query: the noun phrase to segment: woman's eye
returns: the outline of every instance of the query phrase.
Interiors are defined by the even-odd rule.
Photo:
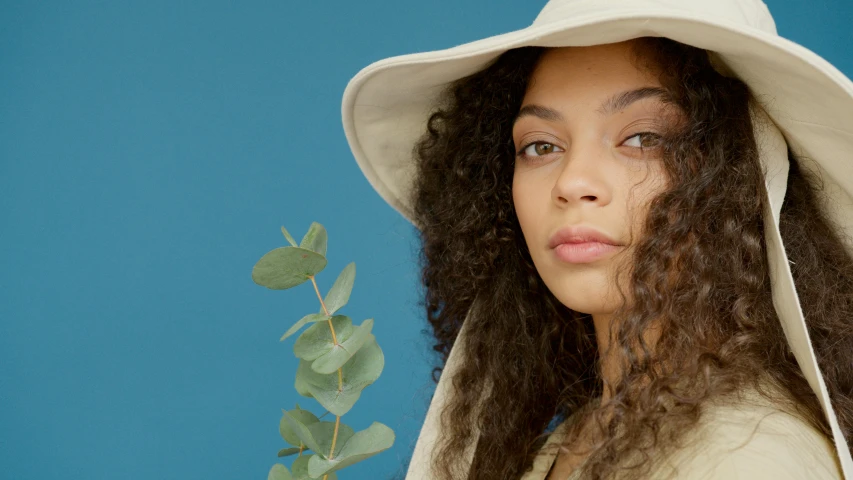
[[[660,142],[661,138],[660,135],[650,132],[641,132],[627,138],[624,143],[625,145],[637,148],[654,148],[660,146]],[[646,139],[651,139],[651,142],[647,142]],[[635,141],[632,139],[640,139]]]
[[[533,142],[527,146],[521,151],[522,155],[528,157],[532,157],[543,156],[555,152],[555,150],[559,148],[553,144],[546,142]]]

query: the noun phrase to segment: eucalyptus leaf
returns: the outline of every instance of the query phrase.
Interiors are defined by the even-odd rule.
[[[301,284],[324,269],[327,262],[325,257],[311,250],[298,247],[280,247],[265,254],[255,265],[252,271],[252,279],[258,284],[267,288],[281,290],[291,288]]]
[[[285,457],[300,453],[300,448],[291,447],[289,448],[285,448],[280,450],[277,454],[278,457]],[[302,450],[304,451],[308,449],[307,448]]]
[[[323,407],[335,415],[342,416],[351,409],[365,387],[371,384],[379,377],[384,366],[384,356],[375,339],[374,335],[370,334],[366,342],[358,351],[341,369],[343,382],[342,387],[338,388],[338,373],[326,374],[321,374],[314,371],[307,360],[301,360],[297,370],[295,386],[298,392],[302,395],[315,398]]]
[[[324,303],[329,314],[333,314],[342,307],[347,304],[352,291],[355,275],[355,264],[354,262],[347,265],[341,272],[324,299]]]
[[[290,415],[288,411],[283,411],[283,417],[289,424],[290,428],[294,431],[301,442],[314,452],[320,452],[318,445],[311,434],[309,429],[296,418]]]
[[[297,373],[295,379],[294,386],[298,394],[307,397],[312,398],[313,396],[305,379],[306,374],[302,372],[302,362],[301,360],[299,366],[297,369]],[[308,366],[308,370],[310,370],[310,366]]]
[[[312,478],[321,478],[324,474],[336,471],[366,459],[388,449],[393,445],[395,438],[394,432],[388,427],[378,422],[374,422],[371,426],[354,434],[345,444],[338,455],[331,459],[315,456],[308,460],[308,471]]]
[[[369,318],[356,327],[350,318],[335,313],[348,304],[355,279],[355,263],[349,263],[341,272],[321,302],[319,312],[303,316],[280,337],[282,341],[296,334],[304,327],[312,323],[296,340],[293,351],[299,359],[294,385],[299,395],[316,399],[326,410],[322,417],[330,413],[338,417],[347,413],[360,397],[362,390],[377,380],[384,368],[384,355],[372,332],[374,320]],[[279,457],[296,456],[290,469],[280,464],[272,465],[267,480],[337,480],[336,471],[365,459],[389,448],[394,442],[394,432],[384,425],[375,422],[367,429],[357,433],[338,418],[326,422],[297,404],[294,410],[283,410],[278,430],[288,446],[277,451]],[[263,256],[253,267],[252,278],[255,283],[271,289],[289,289],[312,279],[328,265],[326,257],[328,238],[325,228],[319,222],[313,222],[299,244],[283,225],[280,230],[290,246],[274,249]]]
[[[324,322],[313,325],[307,329],[299,336],[294,344],[293,350],[295,355],[299,358],[307,360],[313,360],[331,351],[335,345],[328,322]],[[339,343],[349,338],[353,332],[352,321],[348,316],[337,315],[331,318],[332,325],[335,331],[335,337]]]
[[[289,444],[298,447],[304,445],[300,438],[289,422],[286,419],[284,415],[285,411],[282,409],[283,415],[280,421],[279,429],[281,437]],[[319,422],[319,418],[309,411],[297,407],[296,409],[288,411],[287,412],[291,417],[297,420],[303,425],[307,427]]]
[[[321,450],[320,452],[315,452],[324,457],[328,457],[331,450],[332,440],[334,435],[335,425],[335,421],[325,421],[313,424],[308,427],[313,437]],[[355,433],[351,427],[341,422],[338,428],[338,436],[335,445],[335,456],[337,456],[345,444]]]
[[[285,228],[284,226],[281,226],[281,230],[284,236],[290,245],[296,247],[298,246],[295,240],[291,235]]]
[[[322,476],[318,477],[313,477],[309,475],[308,466],[312,457],[317,455],[303,455],[295,460],[292,466],[294,480],[309,480],[322,479]],[[330,473],[326,480],[337,480],[337,477],[335,473]]]
[[[300,243],[300,247],[306,249],[313,251],[325,257],[327,249],[327,233],[324,227],[320,224],[316,222],[312,222],[307,233],[305,235]]]
[[[373,324],[373,319],[366,320],[349,335],[343,342],[333,346],[328,352],[317,358],[313,362],[311,366],[316,373],[327,374],[334,372],[341,367],[363,346],[371,332]]]
[[[268,474],[268,480],[294,480],[294,478],[284,465],[280,464],[274,464],[270,470]]]
[[[307,323],[319,322],[328,320],[330,317],[322,313],[313,313],[315,314],[310,314],[303,317],[284,333],[280,339],[281,342],[295,333]]]

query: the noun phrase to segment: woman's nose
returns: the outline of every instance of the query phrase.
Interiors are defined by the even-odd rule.
[[[561,158],[562,165],[557,169],[552,190],[552,198],[556,205],[562,208],[579,203],[597,203],[602,206],[611,201],[612,191],[606,170],[607,163],[604,159],[605,153],[601,147],[593,146],[580,146],[576,144]],[[614,177],[611,172],[610,178]]]

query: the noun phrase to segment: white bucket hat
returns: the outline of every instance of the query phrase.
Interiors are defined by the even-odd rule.
[[[800,157],[813,160],[826,190],[826,210],[830,220],[853,235],[853,83],[829,62],[802,46],[778,36],[772,16],[762,0],[550,0],[529,27],[447,49],[388,58],[365,67],[349,83],[343,95],[342,112],[345,135],[361,169],[376,191],[407,219],[412,220],[410,200],[415,168],[412,148],[426,130],[427,118],[447,84],[479,71],[506,50],[526,46],[557,47],[608,44],[645,36],[665,37],[712,52],[712,60],[748,85],[765,111],[753,111],[753,121],[771,209],[764,216],[773,301],[789,343],[803,373],[821,403],[830,427],[845,480],[853,480],[853,460],[836,418],[808,334],[778,225],[788,172],[787,146]],[[408,479],[430,478],[430,461],[439,426],[439,414],[451,394],[448,380],[462,357],[456,341],[434,395],[409,466]],[[468,453],[469,462],[475,448],[473,444]],[[853,256],[853,245],[846,246]]]

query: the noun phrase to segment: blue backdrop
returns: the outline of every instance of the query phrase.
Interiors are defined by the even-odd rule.
[[[277,431],[282,409],[299,404],[322,413],[315,401],[296,396],[293,385],[296,364],[291,341],[279,343],[279,337],[297,318],[318,308],[309,284],[282,293],[259,287],[250,278],[251,267],[266,251],[284,245],[280,224],[299,237],[315,219],[329,231],[329,268],[317,278],[325,291],[345,264],[355,260],[358,272],[351,301],[344,311],[357,321],[371,317],[386,358],[385,371],[344,419],[358,430],[378,420],[397,431],[393,449],[340,473],[343,480],[401,477],[434,388],[429,375],[434,362],[421,309],[415,230],[375,194],[351,157],[340,124],[340,98],[348,79],[368,63],[388,56],[447,47],[526,26],[546,1],[446,0],[419,1],[363,0],[332,2],[285,1],[249,2],[1,2],[0,9],[0,462],[3,479],[263,479],[284,444]],[[768,0],[781,34],[808,47],[853,77],[853,4],[848,0]]]

